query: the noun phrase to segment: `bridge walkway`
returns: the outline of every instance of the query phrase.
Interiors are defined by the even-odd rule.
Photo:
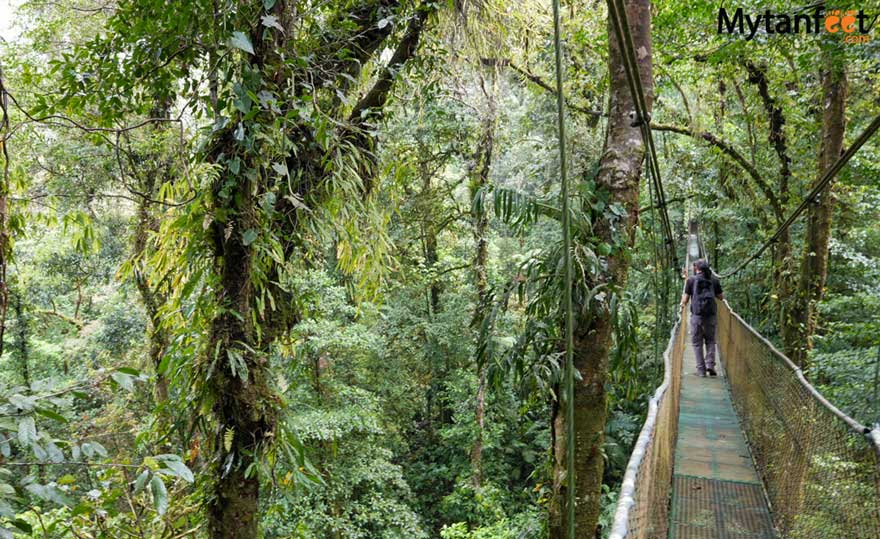
[[[689,333],[682,364],[681,399],[679,414],[679,428],[675,451],[669,533],[669,539],[775,539],[775,534],[766,499],[738,419],[732,404],[722,362],[716,367],[720,376],[701,378],[696,375],[694,354]]]

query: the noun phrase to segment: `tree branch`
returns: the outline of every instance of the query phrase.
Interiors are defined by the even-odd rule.
[[[747,61],[745,65],[748,72],[748,82],[756,85],[769,120],[769,129],[768,140],[773,146],[781,163],[779,189],[781,196],[787,197],[789,182],[791,175],[790,164],[791,160],[787,151],[787,142],[784,130],[785,120],[781,107],[769,93],[769,87],[765,69],[757,66],[751,61]]]
[[[696,139],[701,139],[716,147],[744,169],[767,199],[773,210],[774,214],[778,220],[784,219],[784,215],[780,201],[776,194],[754,166],[731,144],[706,131],[698,131],[685,127],[671,125],[652,123],[650,128],[655,131],[671,132],[686,135]]]
[[[415,55],[425,23],[428,17],[435,8],[433,3],[428,6],[422,5],[410,20],[407,30],[389,62],[382,70],[373,86],[355,106],[349,116],[349,121],[356,124],[363,124],[368,118],[374,120],[382,115],[381,108],[386,102],[396,75],[406,62]]]
[[[54,310],[37,310],[36,313],[40,315],[47,316],[51,316],[56,317],[76,327],[78,331],[83,330],[84,324],[80,319],[68,316],[64,314]]]
[[[674,203],[680,202],[696,197],[695,193],[690,195],[672,198],[666,200],[666,207]],[[639,208],[639,213],[641,213],[652,210],[660,206],[653,204],[645,207]]]
[[[555,96],[556,90],[539,76],[518,66],[512,62],[506,61],[506,65],[519,74],[525,79],[535,84],[546,91]],[[576,112],[597,118],[607,115],[604,112],[590,109],[569,103],[566,103],[566,107]]]

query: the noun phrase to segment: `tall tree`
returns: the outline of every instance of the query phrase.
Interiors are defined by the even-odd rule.
[[[595,298],[585,295],[575,295],[574,367],[579,375],[574,392],[574,435],[576,494],[575,525],[579,536],[592,537],[597,528],[604,468],[604,460],[602,450],[606,420],[606,385],[612,336],[611,298],[622,291],[626,283],[629,269],[628,251],[633,244],[638,218],[640,179],[645,150],[639,127],[634,124],[631,114],[635,109],[633,98],[626,78],[622,48],[613,26],[609,21],[609,53],[610,97],[607,130],[597,178],[597,187],[602,198],[607,197],[607,205],[593,216],[593,241],[608,248],[605,266],[593,282],[577,286],[588,289],[605,288],[604,294]],[[652,43],[651,36],[651,6],[649,0],[625,0],[625,9],[649,113],[653,104]],[[554,425],[555,443],[554,449],[555,481],[559,484],[564,464],[564,414],[558,414]],[[564,527],[558,518],[551,521],[551,538],[564,538]],[[558,494],[564,498],[564,488],[557,484]]]
[[[783,337],[786,354],[797,364],[802,367],[806,365],[807,353],[812,346],[812,340],[816,327],[816,304],[823,297],[828,271],[829,247],[835,198],[830,185],[808,208],[805,238],[796,290],[792,303],[790,318],[783,326]],[[821,141],[817,164],[815,184],[842,153],[846,126],[847,77],[843,58],[837,54],[831,54],[826,51],[822,55]]]
[[[278,147],[260,148],[259,137],[276,121],[274,112],[267,111],[252,119],[240,112],[238,128],[221,130],[214,138],[209,160],[223,167],[211,199],[214,270],[217,276],[215,299],[219,308],[210,323],[206,368],[215,369],[211,386],[214,413],[219,424],[216,462],[222,464],[209,511],[209,531],[214,539],[249,539],[257,536],[260,477],[250,469],[278,427],[278,412],[267,369],[267,356],[274,340],[285,332],[297,315],[288,307],[271,313],[256,305],[262,293],[269,292],[279,303],[294,306],[296,298],[283,286],[290,263],[271,263],[257,249],[259,231],[278,230],[282,260],[293,260],[302,246],[300,222],[306,219],[296,202],[297,198],[312,206],[320,203],[334,176],[328,173],[343,163],[329,162],[314,125],[299,121],[282,127],[287,140]],[[408,17],[407,29],[384,71],[379,73],[373,86],[349,109],[342,98],[330,109],[344,126],[332,159],[355,159],[362,189],[370,189],[372,137],[366,129],[381,117],[381,109],[389,95],[394,75],[414,54],[430,8],[424,5]],[[327,51],[307,74],[319,85],[340,83],[360,71],[361,66],[384,46],[393,26],[379,24],[389,10],[400,7],[394,2],[376,0],[331,15],[324,30],[326,37],[317,47],[346,43],[353,52],[342,58]],[[287,36],[295,34],[295,7],[279,0],[264,17],[274,17],[281,30],[269,32],[261,21],[252,26],[249,37],[254,49],[241,67],[246,92],[268,92],[279,101],[309,90],[301,86],[290,88],[291,75],[283,53],[294,45]],[[277,191],[279,176],[267,173],[276,168],[265,160],[267,150],[284,161],[288,176],[298,179],[295,190],[278,197],[261,219],[259,207],[266,193]]]
[[[475,200],[488,188],[495,138],[497,115],[498,68],[495,62],[489,62],[488,78],[481,72],[479,76],[480,87],[485,103],[477,145],[470,171],[469,191],[471,200]],[[475,245],[473,264],[474,285],[477,292],[476,303],[472,324],[481,332],[489,304],[488,265],[488,240],[489,226],[488,209],[481,204],[473,203],[472,208],[472,229]],[[488,366],[478,352],[476,364],[478,383],[475,409],[476,435],[471,451],[472,481],[478,488],[482,482],[482,460]]]
[[[290,444],[280,416],[283,403],[275,389],[270,363],[271,352],[298,317],[298,298],[289,281],[328,228],[350,228],[371,189],[375,170],[375,134],[398,73],[415,54],[428,18],[436,9],[435,2],[413,3],[385,0],[309,5],[291,0],[222,5],[185,2],[170,10],[164,2],[123,2],[109,22],[110,33],[85,49],[79,63],[89,65],[102,76],[67,79],[71,96],[122,95],[127,99],[96,103],[110,125],[119,118],[119,101],[139,111],[156,103],[143,103],[143,86],[158,88],[182,79],[188,106],[198,103],[197,115],[210,111],[213,126],[208,126],[193,170],[201,176],[194,180],[187,169],[159,192],[174,192],[187,202],[174,204],[177,217],[162,222],[152,268],[157,282],[173,273],[175,286],[171,312],[178,312],[191,297],[197,297],[186,322],[168,317],[163,321],[177,333],[175,375],[185,387],[179,392],[182,399],[194,398],[210,443],[213,482],[207,499],[208,535],[215,539],[251,539],[257,536],[263,457],[275,444]],[[111,65],[103,61],[108,51],[119,51],[122,62]],[[350,251],[339,263],[351,268],[357,265]],[[142,228],[149,228],[149,215],[141,214]],[[379,59],[384,49],[392,51],[387,61]]]

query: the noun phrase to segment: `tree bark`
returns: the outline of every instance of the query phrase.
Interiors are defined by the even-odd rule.
[[[156,286],[151,283],[144,259],[149,256],[148,235],[152,232],[157,232],[159,223],[151,211],[151,202],[145,197],[141,197],[138,206],[137,220],[133,241],[134,282],[139,293],[148,318],[148,327],[147,331],[149,363],[156,373],[154,396],[157,403],[165,402],[168,397],[168,379],[160,370],[160,365],[169,341],[167,332],[161,325],[160,308],[166,301]],[[156,190],[156,175],[149,173],[144,176],[141,187],[144,193],[152,197]]]
[[[8,111],[8,100],[2,67],[0,67],[0,155],[3,159],[2,172],[2,180],[0,180],[0,358],[2,358],[4,347],[6,322],[9,294],[7,283],[7,266],[8,260],[11,255],[11,233],[9,229],[9,208],[8,204],[10,167],[10,158],[6,142],[10,132],[10,125]]]
[[[784,327],[783,337],[786,354],[799,366],[806,367],[807,353],[812,347],[812,338],[816,329],[816,318],[815,305],[822,299],[828,271],[829,245],[835,199],[830,186],[808,208],[805,242],[801,257],[798,284],[791,312],[791,322]],[[845,68],[841,61],[826,54],[822,64],[826,68],[821,71],[823,105],[821,117],[821,142],[816,171],[816,182],[820,179],[827,168],[833,164],[842,153],[846,126],[846,102],[848,86]]]
[[[275,409],[267,383],[266,360],[259,352],[264,351],[258,342],[251,322],[253,249],[243,243],[242,232],[255,224],[248,221],[254,213],[253,187],[249,181],[239,177],[239,186],[224,209],[234,211],[235,231],[219,241],[215,249],[215,257],[219,279],[218,301],[222,308],[211,324],[207,361],[214,364],[215,374],[211,377],[215,396],[214,412],[220,423],[216,436],[218,475],[209,509],[209,536],[213,539],[252,539],[257,537],[258,507],[260,487],[258,474],[249,468],[254,462],[264,438],[275,429]]]
[[[481,126],[481,132],[471,171],[470,192],[472,201],[489,183],[489,175],[493,153],[497,111],[496,97],[497,89],[497,75],[494,71],[497,67],[491,66],[489,88],[487,88],[485,78],[481,75],[480,81],[486,104],[485,114]],[[475,244],[475,251],[473,267],[476,293],[476,305],[472,324],[479,333],[482,328],[488,305],[488,215],[485,205],[480,212],[474,212],[472,216],[473,233]],[[476,361],[478,381],[475,410],[476,433],[470,456],[471,460],[472,481],[475,487],[480,487],[482,483],[482,458],[487,375],[487,367],[485,359]]]
[[[15,350],[18,356],[18,362],[21,368],[22,378],[25,386],[30,389],[32,381],[29,360],[28,340],[29,326],[29,321],[23,306],[20,293],[14,293],[14,308],[16,319]]]
[[[419,171],[422,181],[422,186],[419,197],[424,205],[421,230],[423,246],[423,254],[426,268],[430,271],[436,269],[439,262],[437,224],[432,213],[432,201],[434,196],[432,182],[433,172],[428,165],[430,157],[430,150],[426,145],[420,144],[420,150],[424,155],[419,161]],[[429,284],[429,317],[433,317],[440,310],[440,300],[442,292],[442,287],[439,279],[436,275]]]
[[[620,204],[626,212],[621,218],[606,211],[595,216],[593,230],[599,241],[613,247],[607,258],[607,268],[599,277],[599,283],[579,283],[576,287],[594,287],[600,284],[607,286],[605,299],[588,306],[575,304],[574,366],[580,376],[574,391],[574,431],[576,494],[575,524],[578,537],[594,537],[597,528],[604,468],[602,449],[607,414],[605,389],[612,332],[612,324],[608,301],[611,294],[621,293],[626,283],[629,267],[628,251],[634,240],[634,233],[638,220],[638,201],[642,162],[646,153],[639,127],[632,125],[630,114],[635,109],[625,74],[622,53],[613,26],[609,24],[610,109],[605,142],[597,179],[599,189],[607,192],[609,204]],[[650,0],[625,0],[625,7],[649,114],[653,104],[651,9]],[[551,523],[551,535],[554,539],[563,537],[565,530],[563,525]],[[556,430],[556,445],[561,438],[564,419]],[[556,467],[564,460],[554,456]],[[560,488],[559,494],[564,501],[564,488]]]

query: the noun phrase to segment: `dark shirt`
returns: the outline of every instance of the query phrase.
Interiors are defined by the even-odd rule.
[[[694,293],[695,281],[699,278],[704,278],[701,276],[697,277],[689,277],[686,283],[684,293],[690,297],[693,297]],[[711,278],[713,285],[714,289],[714,293],[716,297],[720,296],[723,292],[721,287],[720,282],[717,278],[713,277]],[[693,313],[693,302],[691,302],[690,308]]]

